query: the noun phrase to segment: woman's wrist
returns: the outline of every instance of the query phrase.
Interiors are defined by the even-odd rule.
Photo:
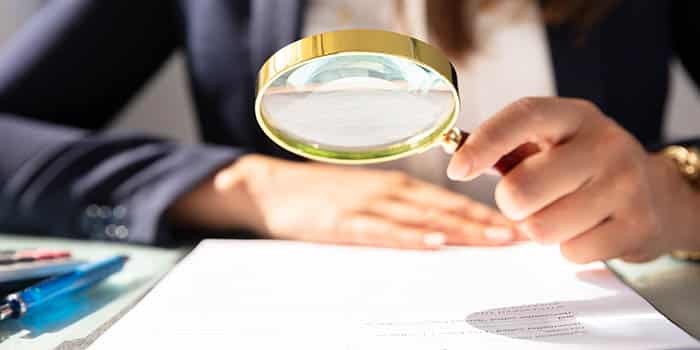
[[[675,248],[676,250],[672,251],[672,256],[686,260],[700,260],[700,231],[696,229],[700,224],[698,217],[700,212],[700,151],[694,147],[674,146],[665,147],[660,153],[668,162],[672,163],[673,167],[678,175],[682,177],[686,185],[692,188],[688,207],[691,211],[687,214],[692,219],[683,228],[686,233],[685,244]]]
[[[672,240],[670,249],[700,250],[700,206],[700,193],[684,176],[679,169],[677,163],[662,152],[653,154],[649,157],[655,171],[654,176],[657,180],[661,191],[657,192],[667,200],[660,200],[658,204],[665,206],[665,212],[668,217],[665,221],[666,226],[662,228]]]
[[[240,158],[234,163],[217,171],[202,182],[191,191],[180,198],[172,205],[167,214],[168,218],[177,225],[188,227],[224,230],[230,230],[241,229],[257,231],[260,227],[260,215],[256,210],[253,199],[249,190],[249,180],[255,167],[259,167],[264,157],[253,155],[247,155]]]

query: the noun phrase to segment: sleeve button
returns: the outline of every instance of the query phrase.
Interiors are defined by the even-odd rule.
[[[128,228],[124,225],[120,225],[118,226],[117,226],[114,232],[114,236],[118,239],[123,240],[127,239],[129,235],[129,231]]]

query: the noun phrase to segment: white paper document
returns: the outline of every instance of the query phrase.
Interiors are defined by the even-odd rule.
[[[543,247],[529,244],[503,248],[452,248],[434,252],[425,252],[333,246],[277,241],[208,240],[203,242],[132,310],[95,342],[93,349],[288,349],[321,350],[392,349],[439,350],[472,349],[624,349],[683,350],[700,348],[700,344],[665,318],[600,263],[581,266],[566,262],[555,247]]]

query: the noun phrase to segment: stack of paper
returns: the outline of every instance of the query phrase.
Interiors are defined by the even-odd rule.
[[[698,342],[670,322],[599,263],[583,266],[568,263],[561,258],[556,248],[525,245],[503,248],[453,248],[435,252],[424,252],[330,246],[278,241],[239,241],[212,240],[204,242],[166,277],[146,298],[94,344],[95,349],[218,349],[424,349],[428,350],[481,349],[692,349],[700,347]]]

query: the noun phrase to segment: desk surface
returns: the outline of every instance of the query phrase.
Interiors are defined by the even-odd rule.
[[[664,256],[651,262],[643,264],[629,264],[616,260],[609,262],[608,266],[620,276],[628,285],[634,289],[664,315],[694,337],[700,340],[700,263],[685,262],[674,259],[668,256]]]
[[[21,320],[0,323],[0,347],[14,349],[59,349],[63,350],[84,349],[146,294],[177,261],[187,253],[188,249],[171,250],[109,243],[0,235],[0,246],[4,249],[41,247],[70,249],[76,257],[93,260],[119,253],[129,254],[132,258],[122,273],[114,276],[99,286],[75,296],[81,298],[80,303],[72,303],[69,298],[47,306],[50,310],[41,311],[41,317],[27,317]],[[661,312],[692,335],[700,339],[700,264],[680,262],[666,256],[649,263],[636,265],[613,260],[609,264],[627,283],[649,301]]]
[[[94,288],[70,297],[60,299],[45,306],[33,317],[29,314],[21,320],[11,320],[0,323],[0,348],[17,350],[24,349],[56,349],[69,350],[86,348],[108,327],[148,292],[187,252],[187,248],[173,250],[111,243],[41,238],[32,238],[0,234],[0,248],[5,249],[18,249],[35,247],[50,248],[60,248],[70,250],[76,258],[88,260],[96,260],[118,254],[128,254],[131,258],[123,271]],[[72,302],[76,298],[80,298],[80,302]]]

